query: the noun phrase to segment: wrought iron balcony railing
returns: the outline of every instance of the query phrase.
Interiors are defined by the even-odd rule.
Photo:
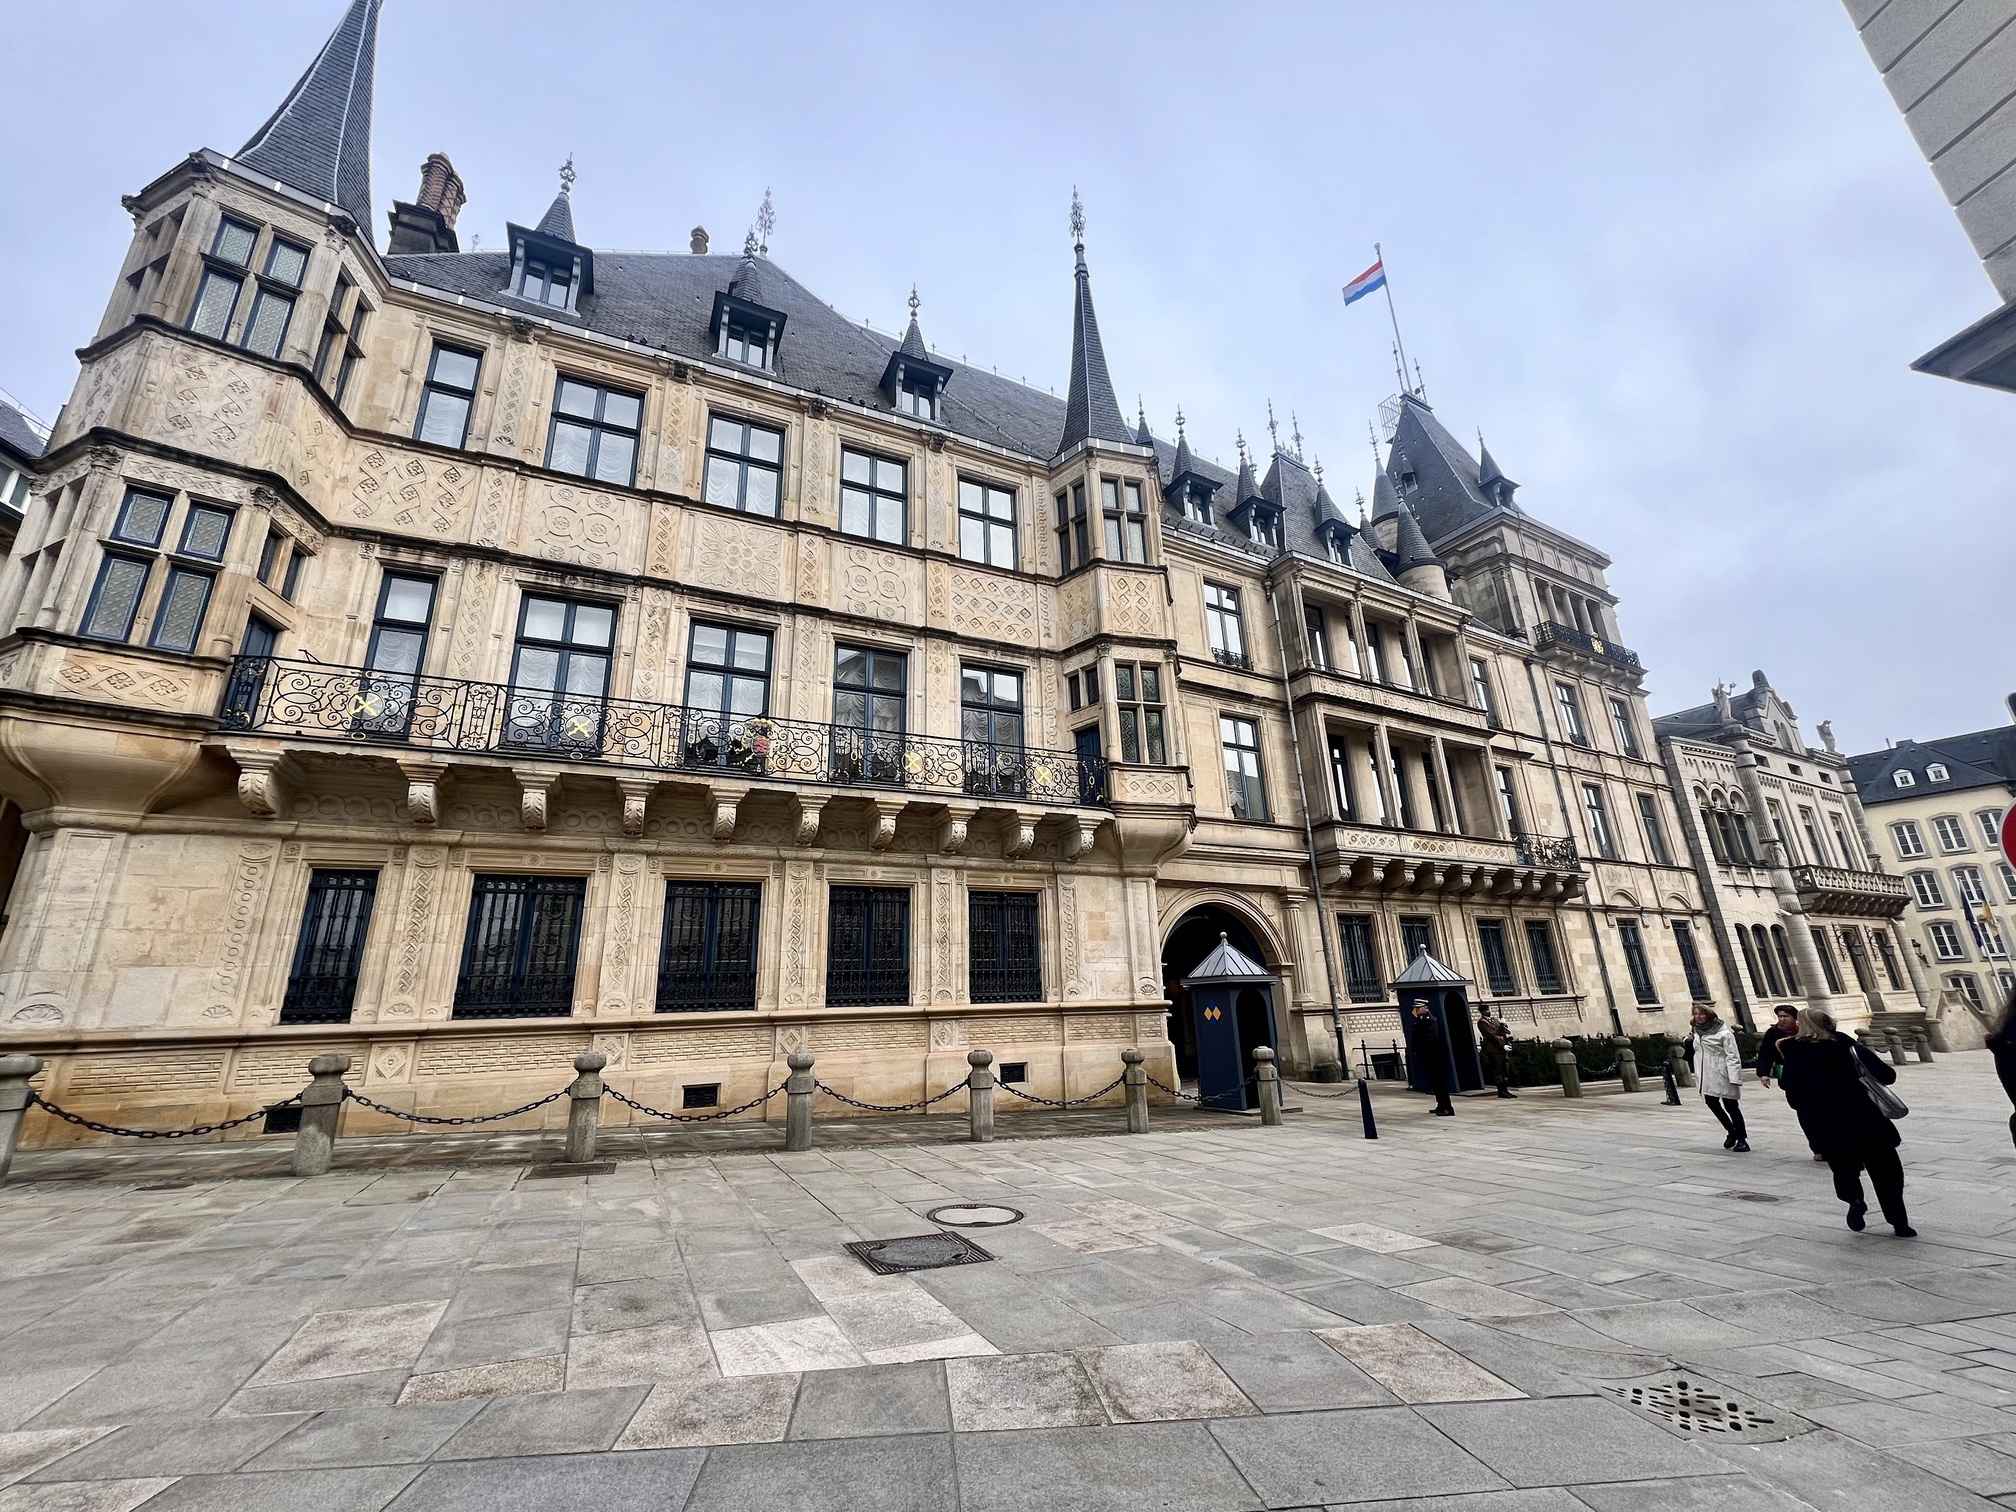
[[[733,778],[870,787],[1067,806],[1110,806],[1107,764],[1103,758],[1020,747],[883,732],[764,716],[743,716],[684,707],[260,657],[239,657],[227,681],[217,722],[226,731],[258,731],[421,749],[575,761]]]
[[[1557,646],[1600,658],[1633,670],[1641,670],[1641,662],[1637,654],[1607,639],[1592,635],[1576,627],[1549,621],[1535,626],[1534,642],[1536,649],[1544,650]]]
[[[1218,664],[1242,670],[1251,670],[1253,664],[1250,656],[1245,651],[1214,646],[1212,655]]]
[[[1557,870],[1577,870],[1580,866],[1579,851],[1573,838],[1522,834],[1515,835],[1514,841],[1523,862],[1531,866]]]

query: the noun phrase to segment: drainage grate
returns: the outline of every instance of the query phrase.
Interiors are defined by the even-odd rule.
[[[985,1227],[1002,1226],[1020,1221],[1025,1215],[1020,1211],[1003,1205],[966,1203],[943,1206],[930,1211],[926,1216],[929,1221],[955,1227]]]
[[[561,1162],[535,1168],[523,1174],[522,1180],[589,1176],[613,1174],[617,1165],[613,1162],[576,1163],[572,1164]]]
[[[1785,1199],[1777,1194],[1729,1190],[1714,1194],[1721,1198],[1756,1203],[1777,1203]]]
[[[1682,1379],[1650,1386],[1610,1386],[1602,1389],[1623,1402],[1649,1412],[1687,1432],[1709,1434],[1742,1434],[1773,1425],[1775,1420],[1714,1391]]]
[[[849,1243],[843,1247],[877,1274],[894,1274],[989,1261],[995,1258],[961,1234],[939,1232],[934,1234]]]
[[[186,1181],[170,1181],[141,1185],[135,1189],[141,1192],[175,1191],[188,1189],[193,1183]]]

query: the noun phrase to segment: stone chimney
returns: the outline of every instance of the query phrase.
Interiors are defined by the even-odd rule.
[[[697,226],[692,229],[689,238],[689,245],[691,253],[695,255],[705,255],[709,249],[709,236],[704,226]]]
[[[454,224],[466,200],[465,186],[446,154],[435,152],[423,163],[421,184],[414,203],[395,201],[390,214],[388,253],[394,255],[460,252]]]

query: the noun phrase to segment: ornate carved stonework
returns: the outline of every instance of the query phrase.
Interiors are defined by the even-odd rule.
[[[1002,825],[1002,837],[1003,855],[1011,859],[1019,859],[1028,856],[1035,844],[1037,819],[1034,815],[1014,814],[1004,818]]]
[[[214,973],[212,985],[216,1000],[211,1006],[225,1009],[219,1018],[237,1015],[238,998],[255,925],[266,888],[266,874],[278,851],[278,845],[262,841],[241,845],[226,920],[226,933],[219,965]]]
[[[694,529],[689,577],[692,581],[761,599],[778,600],[783,596],[783,533],[729,517],[700,518]]]
[[[617,510],[623,506],[596,490],[548,482],[542,486],[543,497],[534,504],[529,526],[528,550],[547,560],[591,568],[616,568],[622,564],[624,532]]]
[[[801,793],[798,799],[798,818],[793,838],[795,844],[803,846],[815,843],[819,838],[825,800],[811,797]]]

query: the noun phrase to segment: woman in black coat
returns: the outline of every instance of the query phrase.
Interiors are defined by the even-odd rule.
[[[1901,1141],[1893,1122],[1878,1112],[1859,1079],[1865,1070],[1883,1085],[1895,1082],[1895,1071],[1881,1059],[1836,1029],[1831,1015],[1811,1007],[1799,1011],[1797,1036],[1780,1042],[1782,1085],[1812,1143],[1832,1168],[1836,1192],[1848,1206],[1847,1225],[1858,1232],[1865,1227],[1866,1204],[1859,1174],[1866,1169],[1882,1213],[1899,1237],[1916,1237],[1908,1222],[1903,1195],[1904,1175],[1897,1151]]]

